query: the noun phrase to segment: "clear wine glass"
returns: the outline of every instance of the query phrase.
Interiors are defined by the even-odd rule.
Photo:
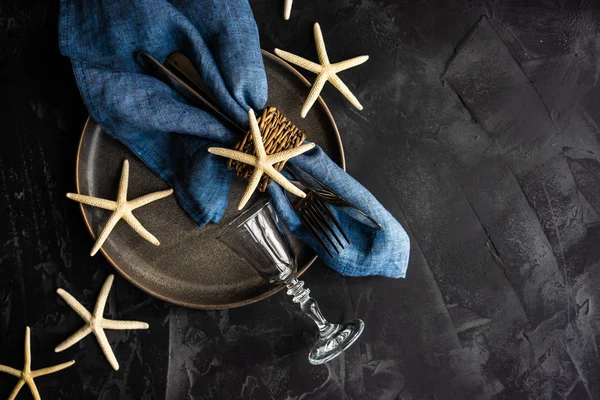
[[[304,287],[304,283],[296,278],[297,267],[295,257],[288,238],[270,201],[262,201],[247,210],[230,223],[220,232],[218,239],[236,253],[268,281],[275,284],[285,284],[287,288],[287,294],[293,297],[293,302],[298,303],[304,313],[314,321],[319,330],[319,338],[309,355],[309,361],[313,364],[321,364],[327,362],[341,354],[357,340],[364,328],[364,322],[358,319],[342,324],[333,324],[327,321],[322,314],[316,301],[310,297],[310,290]]]

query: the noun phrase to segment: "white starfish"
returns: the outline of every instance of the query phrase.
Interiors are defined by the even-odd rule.
[[[306,116],[308,112],[316,101],[326,82],[328,81],[342,93],[357,109],[362,110],[363,108],[357,98],[352,94],[350,90],[337,75],[337,73],[362,64],[368,60],[369,56],[361,56],[332,64],[330,62],[327,54],[323,37],[319,24],[315,22],[314,27],[314,33],[318,56],[320,64],[315,63],[293,54],[279,49],[275,49],[275,53],[280,57],[285,60],[300,67],[317,74],[316,78],[301,111],[302,119]]]
[[[272,166],[275,164],[306,152],[314,147],[315,143],[307,143],[295,148],[272,154],[267,155],[265,150],[257,120],[253,110],[251,108],[248,112],[252,137],[256,156],[229,149],[212,147],[208,149],[209,152],[216,155],[229,158],[254,166],[254,171],[250,178],[247,188],[238,206],[238,210],[241,210],[247,203],[256,189],[264,172],[285,189],[302,198],[306,197],[305,193],[291,183],[278,171]]]
[[[100,233],[89,255],[94,256],[102,246],[119,220],[123,219],[142,237],[156,246],[161,245],[157,238],[144,228],[137,218],[132,213],[132,211],[159,199],[169,196],[173,193],[172,189],[147,194],[138,198],[131,200],[127,200],[127,196],[129,173],[129,165],[128,160],[124,160],[123,164],[118,193],[117,200],[115,201],[72,193],[67,193],[68,198],[87,205],[113,211],[105,226]]]
[[[289,20],[290,19],[293,2],[293,0],[285,0],[284,7],[284,18],[285,20]]]
[[[30,334],[30,328],[26,326],[25,339],[25,353],[24,366],[22,371],[6,366],[0,364],[0,372],[5,372],[20,379],[9,396],[8,400],[14,400],[22,387],[27,384],[35,400],[40,400],[40,395],[34,381],[35,378],[46,375],[51,374],[72,366],[75,362],[74,360],[49,367],[33,371],[31,369],[31,357]]]
[[[86,325],[81,328],[55,348],[55,352],[60,352],[70,347],[93,332],[95,335],[102,350],[110,364],[115,370],[119,370],[119,364],[111,348],[105,333],[103,329],[118,330],[141,329],[148,329],[149,325],[144,322],[106,319],[103,316],[104,310],[114,277],[114,275],[110,275],[106,280],[99,294],[93,313],[91,313],[69,293],[62,289],[58,289],[57,292],[72,309],[85,321]]]

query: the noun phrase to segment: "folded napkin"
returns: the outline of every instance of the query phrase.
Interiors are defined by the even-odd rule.
[[[257,27],[247,0],[170,0],[131,0],[123,1],[61,0],[59,35],[61,52],[71,59],[76,80],[85,103],[92,117],[112,136],[126,145],[156,173],[173,188],[181,206],[200,225],[220,221],[227,204],[230,180],[234,174],[226,168],[226,159],[207,153],[210,146],[232,147],[240,139],[209,113],[192,106],[181,96],[161,81],[144,74],[136,62],[134,54],[139,51],[147,52],[162,63],[171,52],[184,52],[194,63],[223,109],[241,126],[248,127],[248,108],[259,113],[267,103],[267,81],[261,54]],[[381,275],[391,277],[404,277],[409,257],[409,239],[403,228],[368,191],[340,168],[319,147],[289,161],[312,174],[332,189],[370,214],[383,225],[383,230],[374,230],[340,211],[335,211],[353,244],[332,259],[301,224],[277,183],[269,185],[268,191],[280,216],[292,232],[307,243],[336,271],[349,276]]]

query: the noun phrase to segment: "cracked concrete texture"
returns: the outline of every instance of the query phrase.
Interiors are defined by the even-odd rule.
[[[600,399],[600,107],[599,3],[551,0],[462,2],[456,1],[336,0],[324,2],[296,1],[291,21],[282,21],[280,7],[271,2],[251,1],[265,50],[282,47],[314,61],[313,22],[320,22],[332,61],[369,53],[369,62],[340,76],[366,107],[361,113],[351,108],[334,89],[326,87],[322,95],[335,116],[345,145],[349,172],[375,194],[412,236],[411,260],[406,280],[341,277],[320,264],[311,268],[305,278],[328,318],[343,319],[356,314],[367,322],[363,338],[345,356],[326,366],[310,367],[305,357],[315,330],[282,295],[242,309],[204,312],[175,307],[151,298],[117,276],[107,308],[118,319],[132,313],[152,326],[150,333],[108,334],[123,367],[117,373],[109,370],[93,340],[64,355],[77,358],[77,369],[66,370],[60,380],[39,381],[42,397],[65,399],[215,398],[332,399]],[[32,326],[32,344],[42,364],[64,361],[51,348],[79,326],[76,316],[67,316],[63,306],[53,298],[56,287],[63,287],[90,305],[111,267],[102,258],[88,259],[90,240],[76,208],[69,207],[62,194],[73,189],[73,165],[80,131],[86,116],[67,62],[58,53],[56,42],[56,4],[11,2],[1,10],[3,72],[2,91],[11,102],[0,110],[5,131],[0,144],[0,313],[1,363],[18,365],[23,361],[19,343],[24,323]],[[0,376],[0,398],[12,388],[10,377]]]

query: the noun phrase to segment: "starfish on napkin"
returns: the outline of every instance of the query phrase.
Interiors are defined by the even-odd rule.
[[[129,175],[129,165],[128,160],[124,160],[123,164],[118,193],[117,200],[115,201],[72,193],[67,193],[68,198],[86,205],[114,211],[99,235],[89,255],[94,256],[102,246],[110,234],[112,230],[121,219],[125,220],[139,235],[156,246],[161,245],[157,238],[144,228],[137,218],[132,213],[132,211],[159,199],[169,196],[173,193],[172,189],[147,194],[133,200],[127,200],[127,195]]]
[[[75,362],[74,360],[49,367],[33,371],[31,369],[31,356],[30,333],[30,328],[26,326],[25,339],[25,355],[24,366],[22,371],[6,366],[0,364],[0,372],[5,372],[20,379],[9,396],[8,400],[14,400],[22,387],[26,384],[28,385],[35,400],[40,400],[40,395],[34,381],[35,378],[46,375],[51,374],[72,366]]]
[[[314,147],[315,143],[307,143],[295,148],[272,154],[267,155],[264,146],[260,130],[254,111],[251,108],[248,112],[252,138],[256,155],[252,155],[229,149],[212,147],[208,149],[209,152],[216,155],[229,158],[254,166],[255,169],[249,180],[247,188],[238,206],[238,210],[243,209],[256,189],[263,174],[266,174],[285,189],[299,197],[304,198],[306,194],[290,182],[279,172],[272,165],[304,153]]]
[[[316,101],[326,82],[328,81],[342,93],[357,109],[362,110],[363,108],[357,98],[352,94],[350,90],[338,76],[337,73],[362,64],[368,60],[369,56],[361,56],[331,64],[328,57],[322,33],[319,24],[315,22],[314,27],[314,33],[318,56],[320,64],[315,63],[293,54],[279,49],[275,49],[275,53],[284,60],[317,74],[316,78],[301,111],[302,118],[306,117],[308,112]]]
[[[103,352],[114,370],[118,370],[119,366],[118,362],[111,348],[105,333],[103,329],[118,330],[141,329],[148,329],[149,325],[145,322],[105,319],[103,316],[105,305],[114,279],[114,275],[109,275],[102,287],[95,306],[93,313],[91,313],[69,293],[62,289],[58,289],[57,292],[72,309],[85,321],[86,325],[81,328],[55,348],[55,352],[60,352],[70,347],[91,333],[94,333]]]
[[[284,7],[284,18],[285,20],[289,20],[290,19],[293,2],[293,0],[285,0]]]

